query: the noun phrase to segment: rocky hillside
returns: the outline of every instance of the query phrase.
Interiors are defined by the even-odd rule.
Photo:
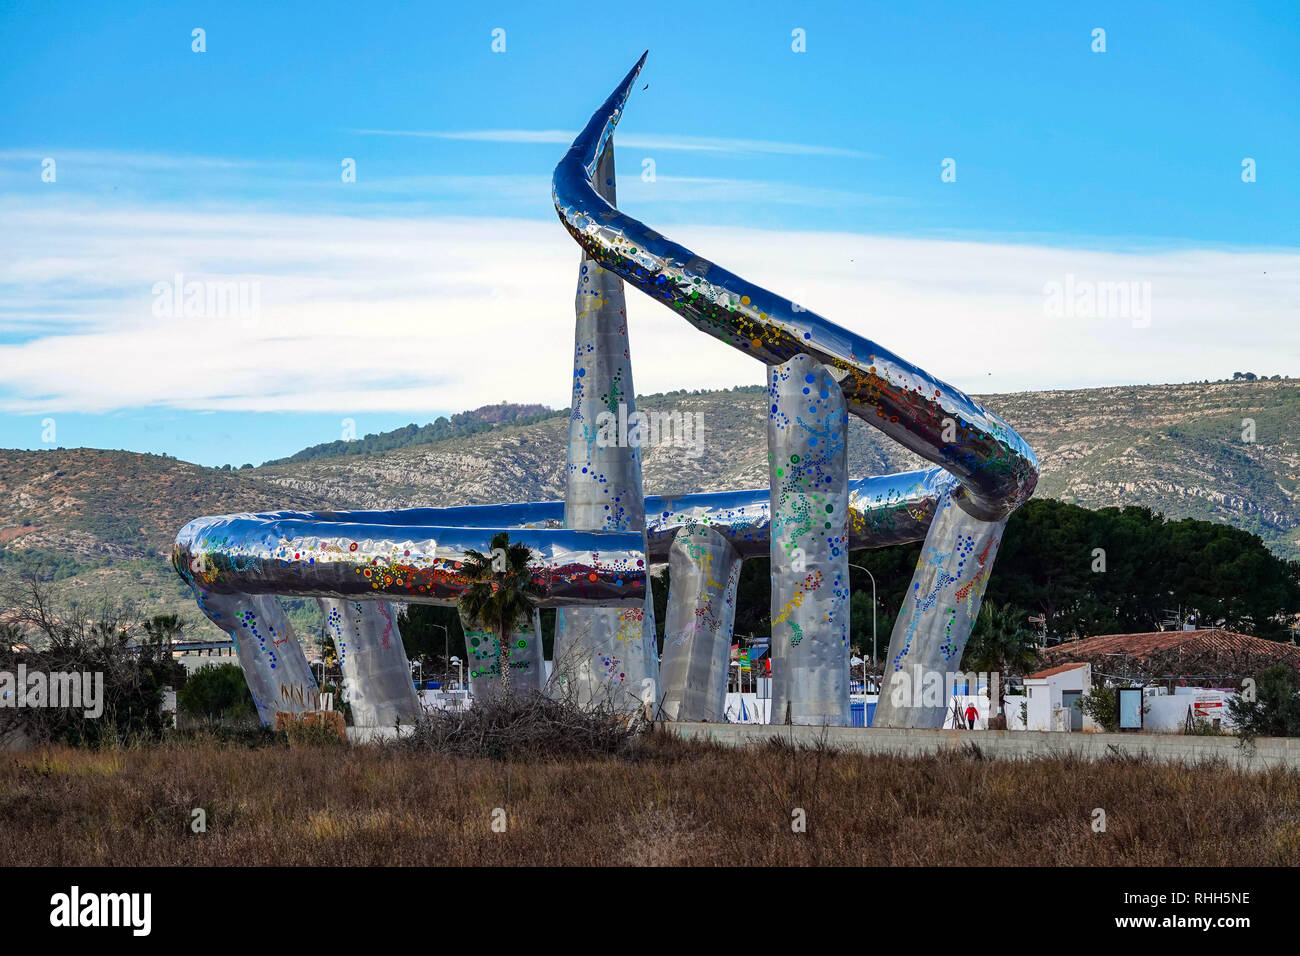
[[[330,456],[234,471],[204,468],[166,457],[94,450],[0,451],[0,566],[10,569],[39,563],[58,574],[64,587],[107,589],[172,609],[188,606],[188,599],[165,561],[175,530],[198,515],[250,510],[473,504],[563,497],[565,417],[553,417],[390,451]],[[1090,507],[1139,503],[1169,515],[1227,522],[1259,534],[1278,555],[1300,559],[1300,381],[1285,380],[1127,387],[978,396],[1024,434],[1039,455],[1042,475],[1038,493]],[[764,397],[761,387],[693,394],[679,392],[639,398],[641,410],[689,414],[704,425],[698,446],[648,448],[644,457],[647,493],[679,493],[763,486],[767,476]],[[851,471],[855,476],[909,469],[923,464],[855,419],[850,428]]]
[[[169,563],[170,547],[177,530],[197,515],[236,511],[314,507],[314,501],[287,489],[273,487],[245,472],[211,469],[167,457],[82,448],[44,451],[0,451],[0,569],[11,571],[37,567],[56,576],[60,587],[89,595],[103,593],[134,598],[151,610],[193,612],[193,602]]]

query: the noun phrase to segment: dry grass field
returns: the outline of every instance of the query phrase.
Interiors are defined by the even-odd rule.
[[[1053,757],[1024,762],[985,760],[977,753],[905,758],[788,748],[729,749],[655,733],[642,737],[623,755],[502,761],[393,746],[240,745],[201,739],[98,752],[55,748],[0,755],[0,865],[702,865],[805,864],[819,865],[1299,865],[1300,861],[1300,772],[1245,773],[1214,764],[1195,768],[1135,760],[1087,762]],[[193,810],[206,811],[206,833],[191,832]],[[806,812],[807,832],[792,832],[795,808]],[[1106,832],[1092,830],[1094,808],[1106,810]],[[504,833],[492,828],[496,808],[504,810]]]

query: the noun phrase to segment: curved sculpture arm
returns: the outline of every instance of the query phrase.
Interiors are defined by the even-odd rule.
[[[943,467],[961,482],[960,506],[985,521],[1002,519],[1032,494],[1038,476],[1036,456],[1014,429],[959,390],[939,380],[886,349],[729,272],[668,239],[621,212],[601,197],[592,181],[598,159],[621,116],[624,104],[645,60],[644,56],[594,115],[557,166],[553,178],[553,201],[561,222],[590,257],[652,297],[674,309],[696,327],[767,364],[782,364],[801,352],[832,368],[851,411],[917,454]]]
[[[541,588],[540,607],[596,605],[637,606],[644,602],[647,572],[641,534],[632,532],[504,529],[346,523],[295,518],[266,518],[246,514],[196,519],[179,532],[173,552],[173,565],[183,578],[206,592],[337,598],[381,598],[419,603],[454,604],[470,583],[461,566],[468,548],[488,554],[492,537],[500,530],[510,530],[511,541],[526,544],[533,550],[532,581]]]
[[[932,519],[939,499],[956,481],[941,468],[934,468],[852,480],[848,484],[850,547],[874,548],[922,540]],[[742,556],[766,555],[769,547],[770,489],[764,488],[727,492],[705,492],[674,496],[650,496],[645,499],[648,551],[651,561],[666,561],[677,530],[710,527],[727,538]],[[355,524],[405,528],[423,525],[463,529],[555,530],[564,528],[564,501],[431,508],[300,512],[284,511],[241,516],[263,522],[303,521],[324,524]],[[191,524],[177,537],[180,545],[192,534]]]

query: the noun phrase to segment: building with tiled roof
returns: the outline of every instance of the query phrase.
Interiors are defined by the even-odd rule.
[[[1056,665],[1032,674],[1026,675],[1025,680],[1044,679],[1058,675],[1068,671],[1082,667],[1087,666],[1086,662],[1073,662]]]
[[[1098,675],[1209,682],[1257,674],[1260,669],[1280,662],[1300,669],[1300,646],[1270,640],[1217,628],[1100,635],[1060,644],[1045,650],[1042,660],[1050,667],[1076,662],[1088,662]]]

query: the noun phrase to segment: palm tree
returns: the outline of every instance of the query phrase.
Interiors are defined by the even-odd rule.
[[[159,644],[166,644],[169,661],[174,642],[183,636],[186,622],[176,613],[156,615],[142,623],[147,636]]]
[[[981,608],[971,637],[966,647],[962,661],[962,671],[997,672],[1004,675],[1013,672],[1022,673],[1034,664],[1038,656],[1034,633],[1025,625],[1026,615],[1024,611],[1010,604],[999,605],[986,601]],[[1006,680],[999,680],[998,714],[1005,715]]]
[[[529,565],[533,552],[525,543],[511,543],[507,532],[498,532],[490,541],[491,555],[467,548],[461,569],[472,583],[459,599],[458,606],[471,624],[490,630],[497,635],[499,648],[499,667],[503,693],[510,693],[510,642],[520,620],[529,620],[543,591],[533,580]]]

